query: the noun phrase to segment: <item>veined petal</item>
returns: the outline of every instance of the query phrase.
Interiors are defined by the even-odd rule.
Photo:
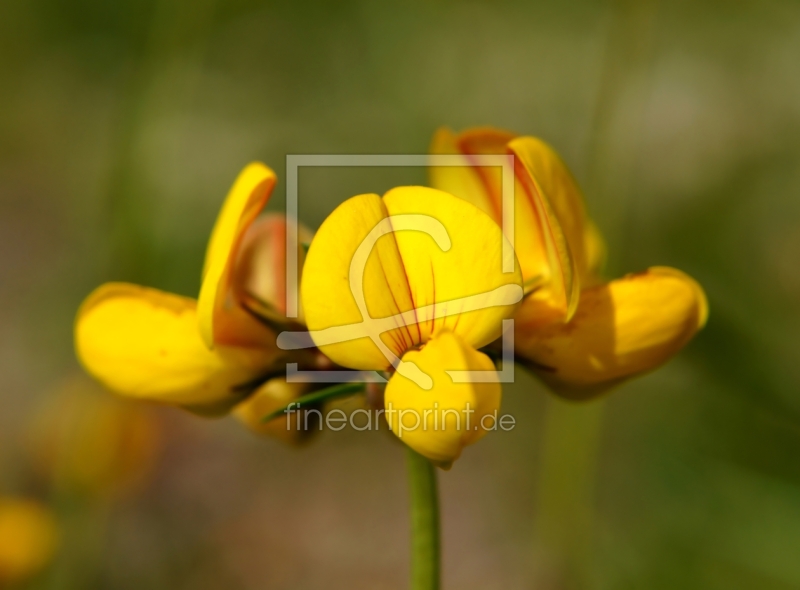
[[[324,222],[315,235],[306,258],[301,285],[302,304],[308,328],[313,331],[345,326],[334,343],[319,346],[324,354],[338,364],[359,370],[381,370],[390,366],[386,356],[369,336],[377,337],[392,354],[399,356],[420,340],[417,328],[407,326],[399,319],[391,324],[396,327],[383,332],[378,326],[361,322],[370,318],[389,318],[413,309],[413,303],[402,261],[393,235],[373,233],[389,215],[379,195],[370,194],[353,197],[338,206]],[[355,276],[351,278],[351,263],[357,259],[355,272],[364,272],[360,285]],[[323,341],[314,338],[318,346]],[[365,309],[358,308],[361,301]]]
[[[227,196],[212,233],[206,254],[203,279],[197,306],[197,314],[201,336],[207,347],[212,348],[217,344],[256,346],[267,344],[274,339],[273,335],[237,305],[231,296],[231,285],[233,269],[237,259],[238,247],[245,232],[266,204],[277,179],[272,170],[260,163],[252,163],[241,172]]]
[[[508,150],[516,156],[515,170],[518,186],[517,193],[521,192],[527,199],[526,203],[515,212],[515,217],[518,222],[516,231],[522,232],[518,237],[515,233],[515,248],[523,269],[525,280],[538,281],[537,290],[526,299],[520,311],[522,321],[545,318],[568,322],[577,307],[580,290],[580,282],[570,245],[548,196],[536,175],[537,169],[541,167],[529,145],[532,138],[520,138],[509,143]]]
[[[603,243],[599,233],[587,217],[580,192],[566,167],[553,149],[540,140],[530,137],[519,137],[505,131],[489,128],[475,128],[456,135],[445,128],[435,134],[431,148],[432,154],[457,154],[464,158],[465,167],[431,167],[431,181],[433,186],[447,191],[476,205],[500,224],[503,212],[501,170],[497,167],[476,166],[466,167],[470,163],[476,163],[475,155],[512,153],[516,158],[514,192],[514,247],[520,263],[526,293],[532,293],[520,312],[522,320],[540,325],[568,320],[574,314],[582,282],[588,285],[597,283],[596,273],[603,259]]]
[[[503,155],[507,153],[506,146],[515,136],[509,132],[488,127],[472,129],[456,135],[449,129],[444,127],[436,130],[429,150],[432,155],[456,155],[463,158],[464,166],[430,166],[429,171],[431,186],[470,202],[500,224],[502,219],[501,206],[501,171],[496,167],[476,167],[473,155]]]
[[[257,219],[250,227],[245,234],[240,247],[232,282],[236,299],[244,306],[254,311],[260,316],[279,325],[287,323],[286,312],[287,286],[286,281],[286,271],[287,231],[297,231],[298,245],[297,259],[301,278],[305,255],[305,250],[302,245],[310,243],[314,234],[302,224],[296,223],[292,226],[288,225],[285,215],[272,213]],[[301,305],[298,321],[304,323]]]
[[[273,412],[285,407],[293,401],[310,392],[311,383],[288,383],[284,377],[271,379],[261,386],[254,394],[238,405],[233,411],[234,416],[249,429],[259,435],[275,438],[289,444],[298,444],[306,441],[311,435],[320,430],[320,414],[313,412],[297,411],[268,422],[263,422],[263,418]]]
[[[469,345],[479,349],[500,336],[502,319],[510,317],[517,307],[518,298],[508,299],[510,291],[521,297],[522,290],[505,287],[521,286],[522,278],[516,258],[510,262],[514,272],[503,273],[504,263],[503,245],[508,243],[499,226],[478,209],[447,193],[425,187],[398,187],[387,192],[383,200],[391,216],[424,216],[445,229],[451,246],[443,250],[425,231],[399,231],[394,234],[403,263],[416,312],[415,317],[421,338],[418,342],[425,342],[439,329],[448,329],[460,336]],[[514,257],[511,248],[507,248],[509,257]]]
[[[110,283],[100,287],[85,300],[77,315],[75,330],[75,341],[78,357],[88,372],[110,389],[122,395],[153,400],[186,407],[195,411],[212,413],[223,412],[251,391],[250,383],[268,371],[276,360],[277,351],[221,346],[212,351],[206,348],[197,329],[196,301],[156,290],[123,283]]]
[[[630,377],[656,368],[680,350],[706,322],[708,310],[705,294],[697,282],[681,271],[664,267],[654,267],[644,272],[630,275],[607,284],[582,291],[579,309],[567,325],[552,325],[543,329],[530,331],[520,324],[516,325],[516,353],[559,394],[576,399],[589,398]]]
[[[429,390],[422,389],[413,381],[396,372],[388,382],[385,392],[386,419],[392,431],[405,443],[419,453],[446,468],[459,457],[464,447],[477,441],[494,427],[501,400],[501,387],[499,383],[455,383],[447,371],[494,371],[495,367],[489,357],[473,348],[452,332],[444,330],[439,332],[420,350],[410,351],[403,357],[404,361],[413,362],[433,379],[433,387]]]
[[[327,334],[314,333],[315,341],[327,356],[339,364],[358,369],[387,369],[393,361],[386,353],[400,357],[408,350],[427,341],[436,329],[448,327],[475,348],[485,345],[500,335],[501,321],[513,312],[522,293],[519,267],[513,259],[513,272],[503,274],[503,236],[498,226],[477,208],[446,193],[424,187],[401,187],[388,192],[382,201],[377,195],[364,195],[347,200],[328,217],[314,238],[306,262],[301,290],[307,325],[313,332],[339,327],[337,342],[330,342]],[[358,308],[361,293],[367,314]],[[375,343],[376,333],[379,337],[385,351]],[[364,278],[359,282],[358,274],[362,269]]]
[[[603,259],[604,246],[600,233],[588,217],[581,193],[572,175],[563,161],[553,148],[540,139],[533,137],[521,137],[508,144],[511,151],[522,161],[532,177],[539,192],[545,196],[557,219],[574,261],[575,269],[583,282],[590,278],[596,272]]]

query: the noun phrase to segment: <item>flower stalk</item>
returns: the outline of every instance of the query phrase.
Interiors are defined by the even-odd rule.
[[[438,590],[440,586],[440,544],[438,495],[436,469],[432,462],[407,446],[407,460],[411,498],[411,532],[412,536],[411,559],[411,590]]]

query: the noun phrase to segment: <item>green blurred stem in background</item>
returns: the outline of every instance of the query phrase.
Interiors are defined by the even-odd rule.
[[[553,569],[565,588],[589,588],[593,562],[592,552],[595,485],[605,402],[597,401],[586,404],[577,404],[550,396],[545,421],[543,456],[538,478],[537,541],[542,549],[549,567]]]
[[[647,102],[649,73],[654,55],[660,0],[615,0],[610,5],[608,38],[597,92],[594,119],[588,145],[588,170],[586,188],[605,234],[611,256],[607,269],[613,277],[628,271],[626,253],[631,251],[629,226],[633,218],[635,201],[632,192],[640,149],[644,111]],[[591,588],[596,566],[594,554],[596,484],[606,404],[604,400],[595,400],[584,404],[568,402],[550,395],[546,410],[542,456],[538,476],[536,516],[536,541],[560,587],[567,589]],[[633,99],[625,100],[632,90],[638,90]],[[621,108],[627,109],[624,117],[618,116]]]
[[[439,514],[436,468],[429,460],[407,446],[407,461],[410,484],[412,544],[411,551],[411,590],[438,590],[440,583],[440,547]]]

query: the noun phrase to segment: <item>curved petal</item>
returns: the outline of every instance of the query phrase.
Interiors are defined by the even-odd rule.
[[[516,352],[522,363],[531,366],[558,394],[577,399],[589,398],[630,377],[656,368],[678,352],[706,322],[708,310],[705,294],[697,282],[681,271],[664,267],[654,267],[644,272],[627,276],[605,285],[585,290],[581,295],[580,305],[573,319],[567,325],[553,325],[537,331],[529,331],[520,325],[516,325]]]
[[[40,571],[52,557],[57,547],[59,534],[56,521],[51,511],[43,505],[32,500],[8,497],[0,497],[0,585],[4,586],[17,584]]]
[[[546,198],[558,220],[559,224],[574,260],[575,270],[583,282],[597,272],[604,248],[602,237],[597,229],[588,217],[581,192],[566,165],[552,147],[540,139],[533,137],[520,137],[509,144],[509,148],[524,164],[535,182],[537,188]]]
[[[122,395],[153,400],[186,407],[199,412],[223,412],[251,391],[250,383],[268,371],[276,359],[276,351],[221,346],[212,351],[206,348],[197,329],[196,304],[194,300],[156,290],[123,283],[110,283],[100,287],[85,300],[76,317],[75,342],[78,357],[88,372],[110,389]]]
[[[455,383],[447,371],[494,371],[495,367],[489,357],[468,345],[458,336],[446,330],[438,332],[421,350],[408,352],[402,360],[414,363],[433,379],[433,387],[429,390],[422,389],[413,381],[397,373],[389,380],[385,392],[386,419],[393,433],[417,452],[446,468],[459,457],[464,447],[477,441],[494,427],[501,400],[501,387],[499,383]]]
[[[312,383],[288,383],[284,377],[270,379],[264,384],[250,397],[238,405],[233,411],[234,416],[249,429],[259,435],[275,438],[289,444],[299,444],[307,441],[310,436],[321,429],[321,413],[312,411],[302,411],[290,413],[284,418],[277,418],[269,422],[263,422],[263,418],[273,412],[282,408],[310,391]]]
[[[232,281],[235,297],[240,304],[263,318],[278,325],[287,324],[286,311],[286,299],[287,295],[286,270],[287,232],[292,230],[283,214],[272,213],[257,219],[246,232],[241,243]],[[303,244],[310,244],[314,234],[304,225],[297,223],[298,249],[297,257],[302,277],[302,271],[305,255]],[[304,323],[301,306],[298,322]]]
[[[346,201],[328,217],[314,238],[305,265],[301,291],[307,325],[313,332],[312,337],[325,354],[339,364],[358,369],[386,369],[408,350],[427,341],[436,329],[447,327],[478,348],[500,336],[501,320],[513,312],[522,293],[519,268],[514,259],[514,272],[502,274],[504,238],[498,226],[477,208],[446,193],[424,187],[401,187],[388,192],[382,201],[377,195],[362,195]],[[364,278],[359,282],[358,272],[362,269]]]
[[[429,151],[433,155],[457,155],[463,158],[464,166],[429,166],[430,186],[456,196],[473,204],[500,224],[502,219],[501,208],[501,172],[495,167],[479,167],[474,165],[473,155],[506,155],[506,144],[516,136],[512,133],[489,127],[471,129],[456,135],[450,129],[442,127],[435,132]]]
[[[526,280],[538,280],[538,287],[522,306],[520,319],[524,322],[534,319],[539,322],[546,318],[550,321],[569,321],[577,307],[580,290],[580,281],[569,242],[547,193],[537,177],[538,162],[529,146],[531,138],[520,138],[509,143],[508,150],[516,156],[515,171],[518,183],[517,196],[521,192],[528,200],[514,212],[520,236],[515,236],[515,247],[522,266],[528,265],[528,272],[523,271]]]
[[[323,223],[315,235],[306,258],[301,284],[301,298],[307,325],[311,331],[345,326],[333,343],[323,345],[318,335],[314,339],[325,355],[340,365],[363,370],[382,370],[390,365],[385,354],[369,336],[377,337],[397,357],[420,340],[417,328],[406,326],[399,319],[392,324],[395,328],[382,332],[377,326],[361,323],[368,318],[387,318],[413,309],[408,283],[394,237],[390,234],[383,235],[361,252],[359,270],[363,271],[363,283],[351,285],[351,264],[361,245],[389,215],[380,197],[374,194],[356,196],[339,205]],[[362,314],[356,295],[362,294],[367,313]]]
[[[212,348],[217,344],[248,346],[261,346],[274,340],[274,336],[237,305],[231,298],[231,280],[239,245],[244,234],[266,204],[277,179],[272,170],[260,163],[251,163],[240,173],[227,197],[214,227],[207,249],[201,289],[197,305],[197,314],[201,336],[207,347]]]
[[[522,290],[512,288],[523,284],[520,269],[515,257],[512,264],[513,272],[503,273],[504,263],[503,244],[508,242],[497,224],[476,208],[453,196],[434,189],[419,187],[398,187],[386,193],[384,203],[391,216],[423,216],[444,227],[451,246],[442,250],[425,231],[399,231],[394,234],[407,276],[412,299],[417,312],[415,317],[420,333],[420,342],[426,342],[437,330],[445,328],[460,336],[468,345],[479,348],[500,337],[502,320],[513,315]],[[511,291],[519,297],[508,302],[504,299]],[[478,309],[468,311],[477,302]],[[508,247],[509,256],[514,255]]]
[[[502,219],[501,172],[497,167],[474,166],[466,167],[477,155],[510,153],[515,156],[514,217],[514,247],[520,263],[526,293],[532,293],[521,311],[520,319],[538,325],[567,321],[575,311],[581,286],[597,283],[596,273],[603,258],[602,239],[587,217],[580,192],[566,167],[554,150],[540,140],[530,137],[517,137],[512,133],[490,128],[475,128],[456,135],[447,129],[441,129],[435,134],[431,147],[432,154],[457,154],[463,157],[465,167],[430,166],[432,184],[474,204],[500,224]]]

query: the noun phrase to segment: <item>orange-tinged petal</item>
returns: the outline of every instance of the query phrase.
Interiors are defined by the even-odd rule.
[[[433,379],[433,388],[426,390],[397,372],[388,382],[385,392],[386,419],[392,431],[404,442],[420,454],[446,468],[459,457],[464,447],[477,441],[494,427],[501,400],[501,387],[499,383],[455,383],[447,371],[494,371],[495,367],[489,357],[471,347],[455,334],[447,330],[441,330],[422,349],[408,352],[402,360],[414,363]]]
[[[475,205],[499,224],[502,218],[501,207],[501,171],[496,167],[475,166],[473,155],[503,155],[507,154],[506,145],[515,135],[505,131],[487,127],[472,129],[456,135],[449,128],[440,128],[435,132],[430,148],[430,153],[434,155],[457,155],[462,157],[465,166],[430,166],[429,173],[432,187],[450,193]]]
[[[286,281],[286,264],[287,232],[294,229],[287,225],[287,219],[284,215],[272,213],[257,219],[246,232],[242,241],[233,277],[233,287],[236,299],[244,306],[252,310],[260,316],[278,325],[287,323],[286,312],[287,286]],[[296,230],[298,234],[298,250],[297,257],[301,278],[305,255],[303,244],[310,244],[314,233],[298,222]],[[302,306],[297,322],[303,323]]]
[[[520,311],[524,322],[530,317],[546,317],[552,315],[555,320],[568,321],[574,313],[578,303],[580,283],[570,245],[547,195],[535,174],[537,163],[528,148],[529,138],[519,138],[509,143],[508,148],[516,156],[515,171],[518,182],[517,197],[521,191],[528,201],[515,212],[519,234],[515,236],[515,248],[524,270],[527,264],[528,271],[522,270],[526,281],[536,281],[538,288],[525,302]],[[532,220],[526,219],[529,214]]]
[[[276,353],[268,350],[220,346],[213,350],[207,349],[197,329],[196,301],[184,297],[126,283],[110,283],[100,287],[87,298],[78,312],[75,329],[75,340],[78,357],[88,372],[110,389],[122,395],[153,400],[187,407],[196,411],[223,412],[249,392],[248,385],[269,370],[276,359]]]
[[[263,421],[264,417],[286,406],[293,401],[310,392],[311,383],[289,383],[283,376],[266,381],[252,396],[236,406],[233,412],[234,416],[248,428],[257,434],[274,438],[289,444],[297,444],[305,442],[311,435],[320,430],[321,416],[318,412],[295,411],[282,418],[276,418],[268,422]]]
[[[305,265],[301,292],[308,327],[313,331],[329,330],[324,334],[311,334],[325,354],[340,365],[360,369],[387,369],[393,362],[386,352],[399,358],[408,350],[427,341],[436,329],[447,327],[478,348],[500,336],[501,320],[513,312],[522,293],[520,272],[515,260],[511,261],[515,272],[503,273],[504,238],[498,226],[477,208],[446,193],[423,187],[401,187],[388,192],[382,201],[377,195],[364,195],[347,200],[328,217],[314,238]],[[379,334],[384,351],[370,337]],[[365,314],[358,308],[362,292]],[[337,341],[332,343],[328,334],[336,334]],[[358,274],[363,269],[363,280]]]
[[[574,261],[575,269],[582,281],[594,273],[602,260],[604,248],[601,235],[588,217],[581,192],[566,165],[552,147],[540,139],[533,137],[521,137],[510,143],[509,148],[525,165],[536,184],[537,189],[545,196],[557,218]]]
[[[586,216],[582,198],[572,177],[560,158],[546,143],[531,137],[517,137],[512,133],[491,128],[475,128],[456,135],[446,129],[439,130],[434,137],[430,151],[435,154],[459,154],[466,164],[476,162],[475,155],[512,153],[515,157],[514,210],[514,248],[520,264],[526,293],[532,293],[521,311],[521,320],[541,325],[568,320],[575,311],[582,282],[594,285],[597,268],[602,260],[602,239]],[[455,167],[431,166],[431,184],[474,204],[500,224],[503,212],[501,173],[499,167]]]
[[[54,517],[50,510],[40,503],[28,499],[5,497],[0,499],[0,586],[4,587],[22,582],[42,569],[52,557],[58,542],[58,528]]]
[[[240,308],[232,296],[231,288],[232,276],[237,257],[239,245],[245,232],[266,204],[277,179],[272,170],[260,163],[251,163],[240,173],[227,197],[217,220],[207,249],[201,289],[197,305],[197,314],[201,336],[207,347],[212,348],[218,344],[257,346],[268,344],[275,336]]]
[[[630,275],[607,284],[585,290],[581,295],[580,305],[573,319],[567,325],[552,325],[540,330],[528,330],[522,324],[516,323],[516,354],[536,371],[558,394],[577,399],[589,398],[630,377],[656,368],[680,350],[706,322],[708,309],[705,293],[695,280],[680,271],[664,267],[654,267],[644,272]]]

